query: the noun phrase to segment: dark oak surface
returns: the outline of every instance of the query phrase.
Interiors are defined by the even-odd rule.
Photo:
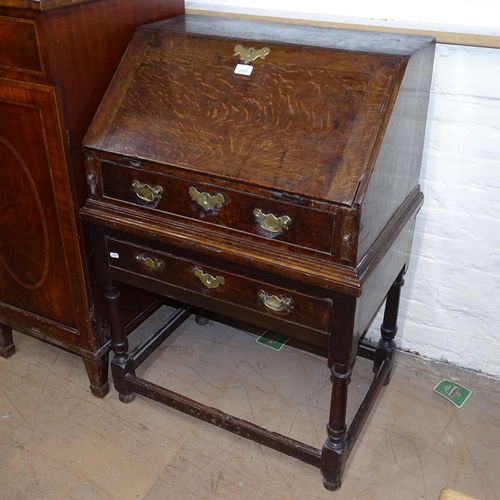
[[[207,168],[216,177],[253,184],[255,169],[259,171],[259,185],[316,199],[352,205],[359,183],[370,163],[369,153],[376,146],[377,132],[383,118],[382,110],[387,106],[404,59],[391,54],[352,54],[347,59],[343,53],[305,45],[274,45],[265,60],[256,60],[251,78],[234,74],[234,45],[242,38],[241,31],[233,29],[232,39],[224,27],[231,23],[216,21],[207,25],[211,36],[196,33],[196,48],[192,38],[186,39],[181,35],[157,36],[155,42],[133,49],[144,53],[132,76],[133,92],[127,92],[116,112],[105,110],[105,119],[112,122],[104,137],[87,136],[87,145],[123,155],[132,150],[137,157],[204,172]],[[249,42],[257,40],[262,46],[272,44],[269,33],[274,33],[274,28],[260,38],[253,34]],[[332,39],[327,31],[315,40],[316,44],[326,43]],[[154,79],[157,73],[169,74],[167,79]],[[228,92],[232,97],[231,106],[223,101]],[[140,98],[141,114],[133,113]],[[291,30],[282,26],[276,37]],[[174,26],[168,33],[175,33],[180,20]],[[131,141],[124,145],[123,136]],[[223,41],[213,35],[224,36]],[[192,26],[188,21],[186,31]]]
[[[12,328],[52,343],[82,356],[88,371],[92,392],[102,398],[108,390],[109,315],[102,290],[98,287],[89,257],[91,251],[87,231],[78,218],[78,211],[86,197],[86,182],[82,151],[82,139],[129,41],[138,25],[182,13],[184,8],[182,1],[136,0],[102,0],[90,2],[34,2],[1,0],[0,6],[0,176],[3,192],[0,202],[0,320],[3,329]],[[156,297],[131,289],[123,295],[128,307],[125,321],[129,329],[159,304]],[[15,351],[11,347],[0,354],[6,357]]]
[[[54,9],[88,3],[94,2],[97,0],[0,0],[0,7],[8,7],[42,12]]]
[[[113,377],[121,399],[129,403],[136,392],[318,466],[328,489],[338,489],[348,455],[383,385],[388,382],[393,360],[400,290],[409,259],[416,215],[424,200],[418,184],[435,45],[432,38],[306,27],[197,16],[181,16],[142,27],[135,35],[84,140],[90,196],[80,214],[91,224],[97,271],[110,305],[114,348]],[[124,333],[120,289],[126,283],[242,322],[288,334],[296,340],[326,351],[332,374],[332,400],[326,440],[322,450],[314,450],[149,383],[135,376],[135,369],[145,355],[129,351]],[[350,372],[357,353],[369,354],[374,361],[375,379],[350,428],[346,429],[346,409]],[[374,349],[360,348],[361,337],[388,296],[379,345]],[[253,62],[251,76],[235,74],[237,46],[271,49]],[[163,333],[152,335],[149,353],[181,320],[177,315]]]

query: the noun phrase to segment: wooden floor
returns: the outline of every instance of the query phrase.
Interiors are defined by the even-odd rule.
[[[120,403],[114,390],[102,401],[91,396],[83,363],[75,356],[28,337],[15,334],[17,353],[8,360],[0,359],[0,500],[77,499],[163,500],[206,499],[280,499],[419,500],[436,499],[445,486],[484,500],[500,499],[500,382],[442,364],[428,362],[399,352],[393,380],[384,390],[350,459],[342,488],[333,494],[324,489],[317,469],[141,397],[127,405]],[[159,349],[141,368],[141,376],[220,409],[319,447],[324,440],[330,388],[325,360],[286,346],[278,352],[256,343],[254,336],[211,321],[206,326],[198,326],[191,317],[167,342],[169,349]],[[461,410],[431,390],[444,378],[452,379],[474,391]],[[361,399],[371,379],[370,362],[359,359],[350,385],[351,413]],[[148,327],[156,325],[167,312],[166,307],[150,320]],[[144,335],[145,328],[132,336],[133,343]]]

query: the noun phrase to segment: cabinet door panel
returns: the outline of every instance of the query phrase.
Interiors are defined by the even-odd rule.
[[[39,53],[39,46],[35,21],[24,19],[11,19],[0,15],[0,39],[2,42],[2,47],[0,51],[0,65],[8,69],[35,74],[43,74],[42,60]]]
[[[68,326],[75,327],[75,310],[68,268],[68,261],[61,235],[68,224],[68,210],[60,206],[61,201],[67,206],[66,186],[60,184],[64,158],[61,148],[60,134],[56,126],[54,90],[46,87],[20,86],[0,83],[0,184],[2,191],[0,198],[0,301]]]

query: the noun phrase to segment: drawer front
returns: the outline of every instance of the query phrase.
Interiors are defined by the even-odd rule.
[[[118,201],[130,203],[162,213],[167,213],[269,239],[274,239],[287,243],[331,254],[334,226],[334,217],[332,213],[283,202],[275,199],[262,197],[210,183],[199,181],[190,181],[178,177],[150,171],[131,168],[103,162],[101,166],[104,196]]]
[[[111,268],[119,269],[169,286],[172,297],[184,301],[184,295],[176,295],[176,290],[197,295],[201,297],[207,296],[214,300],[248,309],[250,313],[254,311],[287,322],[303,326],[326,333],[330,319],[332,302],[328,299],[314,297],[252,279],[209,266],[137,245],[113,239],[108,239],[109,260]],[[203,305],[197,302],[193,305]]]
[[[0,16],[0,67],[4,67],[11,70],[36,74],[43,75],[43,68],[40,56],[35,22],[30,20],[8,18]]]

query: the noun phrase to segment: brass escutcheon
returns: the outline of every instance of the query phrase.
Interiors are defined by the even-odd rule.
[[[260,58],[264,59],[270,52],[270,48],[266,47],[257,50],[253,47],[249,48],[244,48],[240,43],[234,47],[234,56],[239,56],[240,60],[246,64]]]
[[[195,268],[193,272],[194,276],[198,277],[203,284],[208,288],[216,288],[220,285],[224,285],[225,281],[224,277],[220,276],[214,277],[209,274],[204,273],[201,269]]]
[[[164,265],[163,261],[159,259],[155,258],[146,257],[144,254],[137,254],[135,257],[137,261],[138,261],[143,264],[143,265],[149,269],[153,270],[157,270],[163,267]]]
[[[258,222],[262,229],[272,233],[278,233],[289,228],[292,221],[290,217],[286,215],[278,217],[272,214],[264,214],[260,209],[256,208],[253,212],[255,217],[255,221]]]
[[[293,300],[287,297],[283,298],[280,298],[274,295],[269,295],[263,290],[259,290],[257,294],[259,298],[267,308],[273,311],[278,312],[286,311],[289,312],[293,306]]]
[[[161,198],[161,196],[163,193],[163,189],[160,185],[152,187],[147,184],[143,184],[136,180],[133,180],[132,187],[138,198],[142,200],[142,201],[151,202]]]
[[[192,200],[197,202],[206,212],[214,208],[221,207],[223,206],[225,200],[222,194],[218,193],[214,195],[210,195],[209,193],[205,192],[200,193],[196,188],[190,187],[188,191],[190,196]]]

